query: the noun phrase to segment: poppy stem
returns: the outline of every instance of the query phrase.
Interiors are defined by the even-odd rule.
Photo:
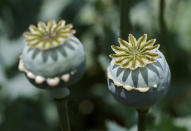
[[[166,27],[165,18],[164,19],[165,13],[165,0],[160,0],[160,4],[159,7],[160,5],[159,12],[159,22],[162,34],[163,33],[165,33],[167,29]]]
[[[138,131],[146,131],[146,116],[149,110],[148,108],[144,109],[136,109],[136,110],[138,113]]]
[[[60,122],[60,124],[62,131],[71,131],[70,126],[69,116],[68,111],[68,100],[70,93],[69,88],[68,90],[65,86],[64,88],[51,90],[51,92],[57,107],[58,115]]]
[[[55,100],[57,107],[58,114],[60,121],[60,123],[62,131],[70,131],[70,125],[68,111],[68,99],[66,98],[64,99],[55,99]]]
[[[125,40],[129,39],[128,38],[128,34],[132,31],[131,27],[130,18],[130,8],[131,0],[120,0],[120,37]]]

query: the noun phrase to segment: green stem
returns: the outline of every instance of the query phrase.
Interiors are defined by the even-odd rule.
[[[62,129],[62,131],[70,131],[70,125],[68,111],[68,99],[66,98],[62,99],[55,99],[55,100],[57,107],[58,115],[60,120],[60,124]]]
[[[164,45],[165,47],[166,45],[166,49],[167,48],[171,47],[169,45],[168,38],[167,25],[166,27],[165,16],[164,18],[165,14],[165,0],[160,0],[160,2],[159,7],[160,5],[159,12],[159,20],[160,28],[161,32],[162,40],[161,40]]]
[[[68,99],[70,94],[70,90],[66,87],[62,88],[58,88],[52,89],[50,91],[52,95],[52,96],[54,99],[57,106],[58,115],[59,117],[60,123],[62,130],[63,131],[70,131],[70,125],[68,111]]]
[[[148,112],[149,109],[136,109],[138,113],[138,131],[146,131],[146,116]]]
[[[162,38],[163,36],[164,41],[166,41],[167,37],[168,39],[167,34],[167,29],[165,19],[165,14],[164,16],[165,12],[165,0],[160,0],[160,2],[159,7],[160,5],[159,12],[159,21],[161,32]]]
[[[169,52],[165,55],[167,55],[169,59],[167,60],[171,63],[174,57],[173,52],[171,49],[171,45],[169,44],[171,44],[170,40],[171,42],[170,37],[168,32],[168,28],[165,20],[165,8],[166,4],[165,2],[167,1],[163,0],[160,0],[159,9],[159,21],[161,37],[161,44],[163,44],[163,48],[165,52]]]
[[[162,32],[166,32],[166,25],[164,17],[165,7],[165,1],[164,0],[160,0],[160,4],[159,13],[160,11],[159,15],[160,27],[162,31]]]
[[[131,0],[120,0],[120,37],[125,40],[129,39],[128,38],[128,35],[131,31],[130,14],[129,16],[130,12],[129,14]]]

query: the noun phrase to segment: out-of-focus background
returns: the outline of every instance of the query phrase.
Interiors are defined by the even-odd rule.
[[[107,89],[106,74],[106,69],[110,60],[108,56],[111,52],[110,44],[115,44],[119,35],[120,12],[118,0],[0,0],[0,131],[60,131],[56,108],[53,101],[50,96],[49,92],[35,88],[27,81],[23,74],[17,70],[18,58],[22,50],[24,43],[23,33],[31,23],[36,25],[38,21],[47,21],[51,19],[59,20],[64,19],[69,23],[73,23],[74,27],[77,31],[76,35],[83,43],[87,56],[87,69],[85,74],[81,80],[71,87],[71,95],[69,103],[69,111],[72,131],[125,131],[130,130],[132,131],[136,129],[137,115],[134,109],[126,107],[116,102]],[[128,0],[131,1],[129,9],[129,28],[128,32],[133,33],[137,38],[147,32],[149,38],[157,38],[157,43],[161,44],[160,50],[164,53],[169,64],[172,74],[172,79],[170,88],[166,97],[158,104],[152,107],[148,116],[148,131],[191,131],[191,0],[164,0],[165,6],[159,6],[163,0]]]

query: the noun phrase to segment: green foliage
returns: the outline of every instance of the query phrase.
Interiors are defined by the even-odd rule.
[[[76,35],[84,44],[85,49],[87,56],[87,71],[81,80],[70,89],[72,93],[69,103],[69,112],[73,131],[90,131],[94,130],[103,131],[110,131],[114,130],[123,131],[127,126],[127,130],[136,130],[137,117],[135,111],[117,103],[108,91],[105,72],[110,59],[108,55],[112,53],[110,46],[117,43],[117,39],[119,35],[119,4],[118,0],[29,0],[0,0],[0,130],[5,131],[48,131],[59,131],[58,120],[54,103],[49,97],[48,92],[39,90],[32,86],[21,73],[17,71],[18,58],[22,50],[24,43],[22,33],[25,32],[30,24],[36,24],[39,20],[47,22],[50,19],[56,19],[57,20],[64,19],[69,23],[73,23],[74,27],[77,31]],[[191,130],[190,124],[191,120],[185,118],[190,118],[191,114],[191,94],[190,84],[191,72],[191,61],[190,63],[191,51],[190,45],[191,37],[191,14],[190,16],[191,1],[187,0],[181,1],[176,0],[166,1],[164,20],[159,17],[159,1],[141,0],[131,1],[130,15],[130,22],[132,29],[131,33],[137,38],[141,36],[145,33],[148,34],[148,39],[157,38],[156,42],[160,44],[160,48],[167,59],[172,73],[172,81],[167,95],[160,104],[157,105],[150,111],[148,119],[148,126],[150,131],[187,131]]]

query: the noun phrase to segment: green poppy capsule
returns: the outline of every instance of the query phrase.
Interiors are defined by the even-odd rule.
[[[65,20],[60,20],[57,24],[54,20],[50,20],[47,25],[43,22],[39,22],[37,27],[32,24],[29,28],[30,32],[25,32],[24,35],[26,38],[26,43],[23,50],[22,54],[20,58],[19,67],[20,71],[23,71],[31,82],[38,87],[42,88],[57,87],[62,87],[70,85],[76,82],[83,74],[85,70],[86,64],[86,58],[83,46],[79,40],[73,35],[76,31],[72,28],[72,24],[65,25]]]
[[[146,34],[140,37],[137,41],[131,33],[129,36],[129,42],[121,39],[118,39],[120,46],[111,46],[115,54],[111,54],[110,56],[112,60],[108,68],[107,74],[108,78],[108,86],[110,91],[115,98],[121,103],[131,107],[140,108],[147,108],[151,106],[161,100],[167,92],[170,81],[171,76],[168,64],[163,54],[158,49],[160,45],[158,44],[154,45],[156,40],[154,39],[147,41],[147,36]]]

